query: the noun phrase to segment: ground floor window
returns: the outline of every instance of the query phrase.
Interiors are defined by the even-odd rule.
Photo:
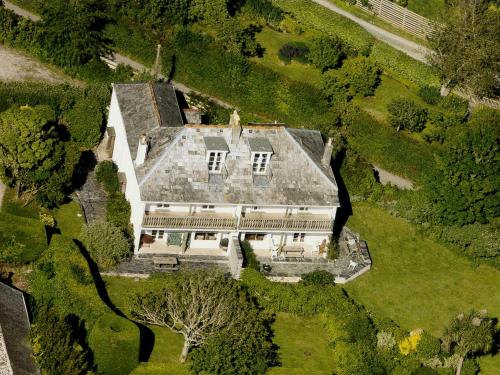
[[[152,230],[151,234],[153,238],[158,239],[163,239],[165,234],[165,231],[163,230]]]
[[[216,233],[208,232],[196,232],[194,238],[196,240],[215,240],[217,239],[217,235]]]
[[[265,236],[265,234],[263,233],[246,233],[245,236],[245,240],[250,241],[260,241],[264,240]]]
[[[293,242],[304,242],[305,237],[305,233],[294,233],[293,236]]]

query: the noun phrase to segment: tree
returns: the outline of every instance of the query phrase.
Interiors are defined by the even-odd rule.
[[[47,181],[53,171],[59,166],[64,155],[64,148],[58,137],[53,124],[55,113],[47,106],[37,106],[32,108],[28,107],[13,107],[0,114],[0,173],[7,182],[16,184],[18,198],[23,190],[28,190],[32,193],[36,193],[40,187]]]
[[[101,105],[98,98],[86,97],[77,101],[74,106],[63,115],[64,121],[68,126],[72,139],[80,145],[84,149],[90,149],[97,145],[98,145],[101,135],[101,130],[103,123],[103,114],[101,109]]]
[[[460,375],[463,363],[467,356],[476,354],[485,353],[491,350],[493,343],[494,328],[492,319],[487,318],[485,310],[479,311],[472,310],[468,313],[463,313],[454,318],[444,332],[443,342],[448,352],[452,351],[459,356],[459,361],[456,370],[456,375]]]
[[[438,69],[443,83],[442,93],[446,94],[450,89],[456,86],[464,86],[480,96],[495,95],[499,90],[498,79],[500,72],[500,27],[500,12],[489,8],[489,0],[451,0],[439,24],[435,25],[434,31],[429,38],[430,47],[433,51],[428,58],[432,65]]]
[[[446,224],[464,225],[476,222],[485,223],[500,215],[500,164],[498,160],[498,154],[500,150],[500,111],[488,109],[477,110],[469,122],[449,130],[444,150],[438,157],[438,171],[436,176],[431,176],[427,185],[428,194],[436,210],[435,214],[438,220]]]
[[[129,241],[125,236],[121,229],[108,222],[95,220],[82,228],[81,237],[91,257],[101,269],[106,269],[111,267],[128,257],[130,253],[131,245]]]
[[[37,312],[37,318],[32,327],[31,339],[33,348],[34,355],[42,370],[42,374],[59,375],[73,374],[78,375],[87,375],[93,370],[92,355],[86,340],[86,331],[83,323],[78,317],[71,315],[62,318],[55,313],[53,309],[48,308],[44,308]]]
[[[389,113],[389,124],[398,130],[397,131],[404,129],[414,132],[418,132],[422,131],[427,120],[427,111],[422,107],[413,101],[403,97],[394,99],[388,104],[387,108]]]
[[[106,192],[110,193],[118,192],[120,188],[120,183],[118,177],[118,167],[112,161],[106,160],[98,164],[96,171],[96,179],[103,187]]]
[[[314,39],[308,55],[309,60],[318,68],[323,72],[330,69],[337,68],[345,57],[344,47],[341,39],[337,37],[322,36]]]
[[[47,58],[61,66],[76,67],[92,60],[99,61],[100,57],[109,54],[109,42],[104,35],[105,18],[100,0],[57,0],[47,2],[43,10],[43,19],[40,25],[40,34],[39,39],[47,54]]]
[[[184,336],[184,344],[179,361],[184,362],[190,349],[196,347],[207,344],[206,352],[212,352],[214,343],[219,341],[214,337],[219,334],[226,335],[236,342],[247,343],[246,339],[253,340],[257,339],[245,337],[245,331],[250,328],[245,324],[251,324],[251,319],[245,320],[245,316],[255,316],[256,312],[252,303],[234,280],[227,278],[219,272],[194,272],[175,275],[171,284],[160,292],[150,292],[137,296],[134,302],[133,316],[143,323],[164,326]],[[263,320],[256,319],[254,325]],[[262,332],[258,328],[257,332],[260,336]],[[214,364],[206,365],[211,368]],[[245,330],[240,329],[245,326]]]

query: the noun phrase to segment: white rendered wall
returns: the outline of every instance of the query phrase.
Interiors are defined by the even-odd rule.
[[[115,140],[113,152],[113,160],[118,167],[119,172],[123,172],[126,176],[126,186],[125,195],[131,206],[131,223],[133,224],[134,238],[134,248],[137,253],[139,245],[142,222],[145,206],[140,197],[140,192],[130,151],[126,136],[126,133],[118,102],[115,91],[113,90],[110,107],[107,126],[115,128]],[[137,145],[131,145],[131,147],[137,147]]]
[[[189,247],[191,248],[212,249],[219,249],[222,234],[220,233],[216,233],[216,239],[214,240],[195,240],[195,232],[190,233]]]

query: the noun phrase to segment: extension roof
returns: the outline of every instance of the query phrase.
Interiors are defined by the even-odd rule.
[[[31,375],[40,373],[32,358],[32,351],[29,341],[30,323],[28,317],[23,294],[19,291],[1,282],[0,283],[0,373],[22,375]]]

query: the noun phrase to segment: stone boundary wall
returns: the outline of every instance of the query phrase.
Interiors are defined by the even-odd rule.
[[[230,238],[230,243],[228,251],[229,253],[229,265],[232,276],[236,279],[239,279],[241,275],[241,271],[243,267],[243,257],[239,240],[235,237]]]

